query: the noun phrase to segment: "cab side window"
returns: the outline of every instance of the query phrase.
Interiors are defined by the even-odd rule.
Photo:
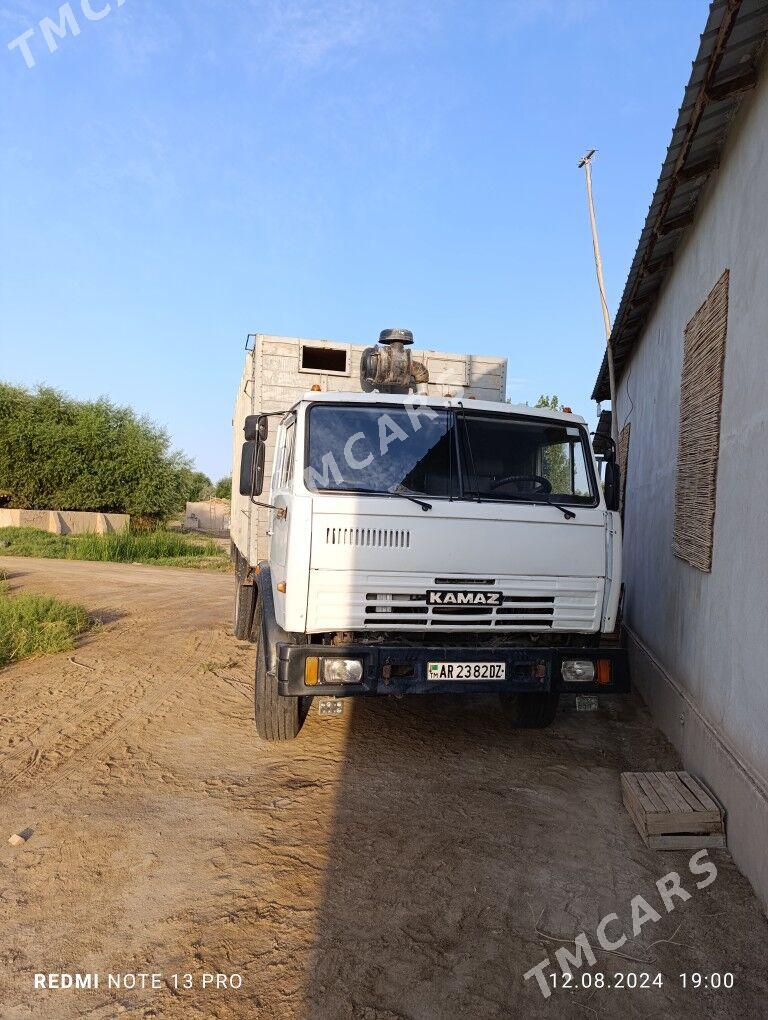
[[[283,447],[283,452],[281,460],[280,473],[278,481],[280,488],[285,488],[291,483],[293,476],[293,471],[295,444],[296,425],[295,418],[287,424],[285,429]]]

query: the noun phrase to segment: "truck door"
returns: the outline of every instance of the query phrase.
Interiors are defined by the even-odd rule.
[[[286,510],[285,516],[278,514],[275,509],[270,511],[269,530],[270,538],[269,557],[274,585],[286,580],[287,551],[291,524],[291,494],[294,462],[296,427],[296,419],[294,414],[282,425],[278,440],[276,461],[273,476],[271,500],[275,507]]]

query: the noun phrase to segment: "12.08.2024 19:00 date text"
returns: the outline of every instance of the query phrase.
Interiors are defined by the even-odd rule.
[[[600,972],[585,971],[579,974],[553,972],[547,976],[553,989],[574,990],[578,988],[635,989],[650,989],[663,987],[665,977],[659,972],[654,974],[649,972],[618,972],[611,974]],[[679,974],[678,978],[684,988],[695,990],[702,989],[731,989],[734,984],[734,974],[729,972],[705,974],[697,972]]]

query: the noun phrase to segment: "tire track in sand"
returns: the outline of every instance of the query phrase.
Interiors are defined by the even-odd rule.
[[[142,647],[161,648],[168,653],[169,634],[157,634],[155,620],[145,619],[140,622],[116,623],[107,633],[96,635],[90,647],[96,650],[108,640],[118,647],[106,649],[105,667],[114,662],[116,653],[129,652],[129,657],[123,656],[124,672],[133,675],[133,682],[117,691],[104,675],[104,667],[95,667],[94,676],[79,686],[74,694],[64,683],[56,693],[53,705],[62,707],[59,713],[51,714],[51,701],[32,693],[14,710],[3,714],[3,725],[24,733],[23,746],[0,757],[0,782],[5,800],[34,782],[36,791],[49,791],[90,761],[109,753],[135,721],[153,715],[180,693],[181,682],[193,666],[212,650],[216,638],[212,632],[186,634],[182,646],[171,655],[143,654]],[[160,667],[169,657],[174,664],[170,671]]]

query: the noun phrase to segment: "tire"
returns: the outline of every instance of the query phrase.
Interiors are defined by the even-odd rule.
[[[236,577],[235,584],[235,593],[233,617],[233,630],[235,637],[241,640],[254,640],[253,633],[253,625],[255,604],[256,588],[254,584],[244,585]]]
[[[559,693],[527,693],[513,692],[499,695],[503,712],[512,725],[518,728],[526,728],[539,729],[547,727],[554,721],[559,701]]]
[[[277,685],[277,677],[267,672],[264,634],[261,619],[261,603],[258,602],[255,610],[253,628],[257,647],[256,652],[254,695],[254,711],[256,730],[259,738],[271,742],[293,740],[300,731],[308,713],[312,698],[283,697],[278,694]]]

